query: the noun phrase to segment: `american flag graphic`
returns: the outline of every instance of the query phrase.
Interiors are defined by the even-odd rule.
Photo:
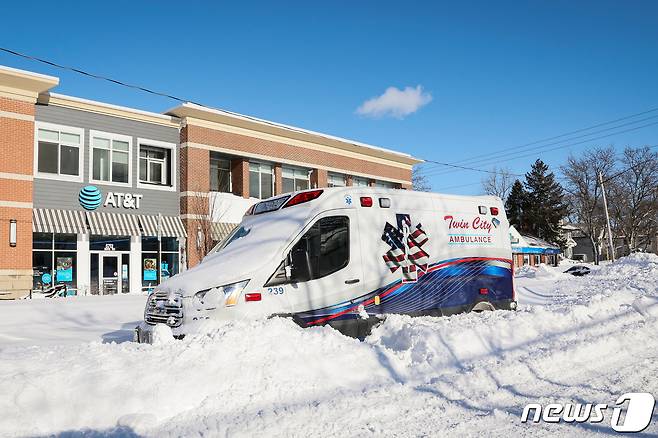
[[[428,241],[428,237],[420,223],[413,227],[409,214],[396,214],[397,227],[386,222],[382,236],[382,240],[387,243],[390,247],[389,251],[382,256],[388,267],[393,273],[402,267],[402,272],[403,282],[415,282],[418,277],[418,269],[426,272],[429,259],[429,255],[421,247]]]

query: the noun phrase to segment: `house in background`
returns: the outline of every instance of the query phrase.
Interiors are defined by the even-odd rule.
[[[558,260],[558,255],[562,252],[559,247],[536,237],[519,233],[514,226],[510,226],[510,239],[512,250],[512,254],[515,267],[520,267],[525,265],[536,266],[542,263],[557,266]]]

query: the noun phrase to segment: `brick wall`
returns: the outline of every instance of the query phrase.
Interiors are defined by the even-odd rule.
[[[311,173],[310,180],[310,184],[312,188],[317,188],[326,187],[328,183],[328,174],[327,170],[323,169],[313,169]]]
[[[278,163],[274,165],[274,194],[277,195],[283,193],[282,169],[282,164]]]
[[[311,168],[315,165],[320,165],[340,169],[347,173],[353,172],[370,174],[384,178],[411,180],[411,170],[355,158],[346,157],[338,153],[332,153],[306,148],[299,147],[273,141],[192,125],[186,125],[185,134],[181,136],[181,142],[192,142],[234,150],[236,154],[246,153],[266,155],[274,162],[278,159],[289,160],[307,164]]]
[[[247,198],[249,198],[249,162],[245,159],[231,159],[231,168],[232,188],[233,194]]]
[[[15,298],[28,294],[32,283],[32,186],[34,139],[34,105],[30,103],[6,98],[0,98],[0,110],[7,114],[0,115],[0,172],[8,174],[0,177],[0,299]],[[10,220],[17,220],[17,243],[15,247],[9,245]]]

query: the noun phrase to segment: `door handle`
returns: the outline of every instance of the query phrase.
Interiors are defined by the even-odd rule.
[[[351,280],[347,280],[346,279],[345,284],[354,284],[359,282],[361,280],[359,279],[349,279]]]

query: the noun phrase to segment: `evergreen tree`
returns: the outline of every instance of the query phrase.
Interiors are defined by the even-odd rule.
[[[559,231],[560,222],[568,213],[561,185],[556,181],[554,173],[550,171],[547,165],[538,159],[532,166],[531,170],[526,175],[525,187],[527,192],[527,205],[524,218],[527,222],[528,231],[534,235],[549,242],[561,243]]]
[[[522,183],[517,179],[514,183],[505,203],[506,214],[510,223],[520,232],[524,232],[529,231],[525,228],[526,222],[524,216],[527,206],[528,195]]]

